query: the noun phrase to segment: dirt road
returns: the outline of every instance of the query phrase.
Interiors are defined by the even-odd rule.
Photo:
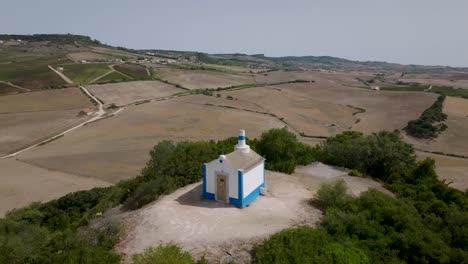
[[[65,131],[53,136],[46,139],[38,143],[23,149],[11,154],[1,157],[0,158],[1,159],[6,158],[13,157],[21,153],[29,150],[43,144],[56,139],[88,123],[93,122],[102,118],[106,113],[104,109],[103,104],[95,97],[90,93],[87,90],[84,86],[80,86],[80,88],[84,92],[90,97],[99,105],[99,109],[97,113],[96,111],[96,116]]]
[[[69,84],[73,84],[73,81],[66,76],[61,72],[53,68],[52,66],[48,65],[49,68],[57,74],[65,81]]]

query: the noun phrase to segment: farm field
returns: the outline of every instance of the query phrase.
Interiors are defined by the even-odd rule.
[[[119,106],[126,105],[131,103],[148,99],[163,97],[171,95],[178,92],[185,91],[171,85],[158,81],[131,81],[133,82],[114,83],[98,85],[93,85],[87,86],[88,91],[101,100],[106,105],[115,104]]]
[[[98,77],[110,71],[109,64],[105,63],[92,64],[90,63],[83,64],[73,64],[61,65],[64,69],[63,74],[70,78],[74,83],[81,84],[85,84],[89,83]]]
[[[111,184],[100,180],[81,177],[78,176],[50,170],[38,167],[10,158],[6,159],[0,159],[0,167],[3,171],[0,174],[0,180],[2,183],[0,186],[0,217],[4,216],[6,212],[15,208],[26,206],[35,201],[46,201],[60,197],[70,192],[90,189],[96,187],[103,187]]]
[[[90,61],[94,61],[107,60],[112,58],[112,56],[101,54],[94,52],[88,51],[85,51],[81,52],[71,53],[67,54],[67,57],[71,60],[75,62],[79,62],[83,60]]]
[[[435,74],[425,73],[413,74],[409,73],[404,75],[400,80],[404,82],[413,82],[425,84],[429,84],[443,86],[468,89],[468,74],[460,72],[461,73],[443,74]]]
[[[74,109],[72,110],[65,110],[26,112],[4,114],[0,114],[0,143],[0,156],[14,152],[39,142],[46,139],[86,120],[86,117],[78,117],[77,115],[80,109]]]
[[[6,81],[27,89],[39,89],[54,86],[60,86],[66,84],[63,80],[47,67],[50,64],[54,64],[67,62],[68,60],[58,56],[57,57],[32,59],[24,61],[8,63],[9,64],[0,64],[0,81]]]
[[[444,104],[443,112],[448,115],[447,120],[443,122],[449,127],[435,139],[431,140],[418,139],[407,136],[407,140],[418,148],[424,150],[434,152],[440,152],[448,154],[452,154],[468,156],[468,99],[452,97],[446,97]]]
[[[417,155],[419,160],[427,158],[431,158],[435,160],[436,164],[436,171],[440,179],[446,180],[447,183],[451,182],[450,186],[458,189],[463,191],[468,188],[468,159],[447,156],[428,153],[417,151]]]
[[[341,85],[358,86],[362,86],[362,83],[355,79],[359,77],[364,78],[369,77],[369,73],[351,72],[318,71],[314,71],[277,71],[262,73],[255,75],[255,79],[257,83],[278,83],[291,81],[298,80],[313,81],[317,81],[329,85]]]
[[[273,117],[239,110],[183,103],[182,98],[168,100],[143,104],[128,108],[113,117],[89,124],[41,147],[33,149],[17,156],[21,160],[43,167],[94,178],[98,178],[109,182],[115,182],[137,175],[147,160],[150,149],[158,142],[163,139],[180,140],[203,139],[222,139],[236,134],[239,128],[246,129],[248,137],[257,137],[265,130],[276,127],[281,127],[285,125]]]
[[[229,91],[221,93],[223,97],[230,96],[239,99],[233,103],[245,101],[261,106],[269,113],[274,114],[277,118],[281,119],[295,131],[306,135],[317,136],[327,136],[335,134],[348,129],[355,123],[357,119],[353,114],[357,109],[344,105],[320,101],[312,98],[301,97],[283,90],[285,86],[289,88],[289,84],[284,86],[278,86],[255,88],[244,90]]]
[[[440,94],[448,96],[452,96],[468,98],[468,89],[464,89],[460,88],[455,89],[443,86],[437,86],[433,85],[432,87],[431,85],[431,92]],[[423,85],[419,85],[415,86],[390,86],[381,88],[381,90],[394,91],[414,91],[425,92],[428,87],[429,86]]]
[[[8,94],[12,93],[16,93],[22,90],[17,88],[16,88],[10,85],[0,82],[0,95]]]
[[[119,64],[112,67],[116,70],[134,79],[138,79],[147,78],[149,77],[147,72],[146,67],[143,66],[138,64],[132,64],[127,63],[123,64]]]
[[[48,90],[24,93],[2,96],[0,96],[0,114],[9,113],[29,112],[40,111],[62,110],[79,109],[89,107],[93,107],[93,105],[88,97],[84,95],[79,88],[67,88],[63,89]]]
[[[100,83],[117,82],[121,82],[131,80],[131,79],[116,71],[114,71],[96,80],[95,83],[99,84]]]
[[[305,84],[288,84],[249,89],[247,93],[243,90],[229,91],[222,92],[223,97],[229,95],[240,100],[257,104],[279,117],[283,117],[285,122],[291,125],[298,133],[302,132],[307,135],[320,136],[329,136],[350,128],[367,133],[383,130],[403,129],[409,120],[416,118],[436,100],[437,94],[423,94],[415,92],[377,92],[366,89],[348,87],[318,79],[315,83]]]
[[[255,79],[249,75],[231,74],[211,71],[195,70],[185,70],[167,67],[159,67],[154,69],[157,76],[164,80],[167,80],[172,83],[178,84],[186,88],[191,89],[198,89],[211,88],[226,87],[235,85],[246,84],[250,84],[255,83]]]

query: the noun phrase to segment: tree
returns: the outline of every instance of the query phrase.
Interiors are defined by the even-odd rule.
[[[295,168],[296,162],[297,149],[298,142],[296,136],[287,130],[287,128],[283,128],[281,129],[271,129],[267,131],[262,134],[260,140],[258,141],[257,148],[261,155],[264,156],[267,161],[266,166],[267,169],[276,170],[283,172],[289,173],[293,173]]]

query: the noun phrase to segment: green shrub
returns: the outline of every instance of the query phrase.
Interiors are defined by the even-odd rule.
[[[146,249],[144,253],[133,255],[133,263],[136,264],[187,264],[206,263],[204,260],[194,261],[190,254],[181,250],[175,245],[162,245],[155,248],[150,248]]]
[[[330,183],[322,183],[313,201],[318,205],[323,208],[332,207],[338,207],[340,208],[347,204],[350,197],[346,192],[347,188],[346,184],[344,180],[340,179]]]
[[[447,119],[447,115],[441,111],[443,111],[443,103],[445,99],[445,95],[441,95],[429,108],[425,110],[417,120],[413,120],[409,121],[406,128],[407,133],[415,137],[422,138],[435,138],[443,131],[448,127],[445,124],[435,125],[432,124],[436,122],[441,122]]]
[[[165,194],[169,193],[173,191],[177,188],[171,177],[166,176],[162,176],[150,181],[140,184],[133,194],[125,201],[124,206],[126,209],[130,209],[132,210],[140,208],[145,205],[157,199],[161,194]]]
[[[278,263],[370,263],[367,257],[360,249],[343,245],[333,241],[331,237],[322,229],[316,229],[308,227],[301,227],[297,228],[284,230],[275,234],[270,238],[254,248],[255,256],[257,263],[261,264]]]
[[[347,174],[351,176],[362,177],[362,173],[359,171],[355,169],[353,169]]]

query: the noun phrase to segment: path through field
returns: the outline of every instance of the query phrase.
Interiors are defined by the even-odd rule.
[[[65,81],[69,84],[73,84],[73,81],[66,76],[64,74],[57,70],[52,67],[53,66],[48,65],[49,68],[57,74]]]
[[[31,91],[30,89],[24,88],[14,84],[10,82],[8,82],[0,81],[0,83],[3,83],[16,88],[20,89],[24,91]]]
[[[62,136],[88,123],[93,122],[102,118],[106,113],[106,112],[103,107],[103,104],[95,97],[90,93],[88,92],[84,86],[80,86],[80,90],[81,89],[99,105],[99,109],[96,116],[67,130],[56,135],[50,137],[38,143],[23,149],[11,154],[1,157],[0,158],[1,159],[6,158],[13,157],[21,153],[29,150],[43,144]],[[124,109],[120,109],[119,112],[123,110]]]

